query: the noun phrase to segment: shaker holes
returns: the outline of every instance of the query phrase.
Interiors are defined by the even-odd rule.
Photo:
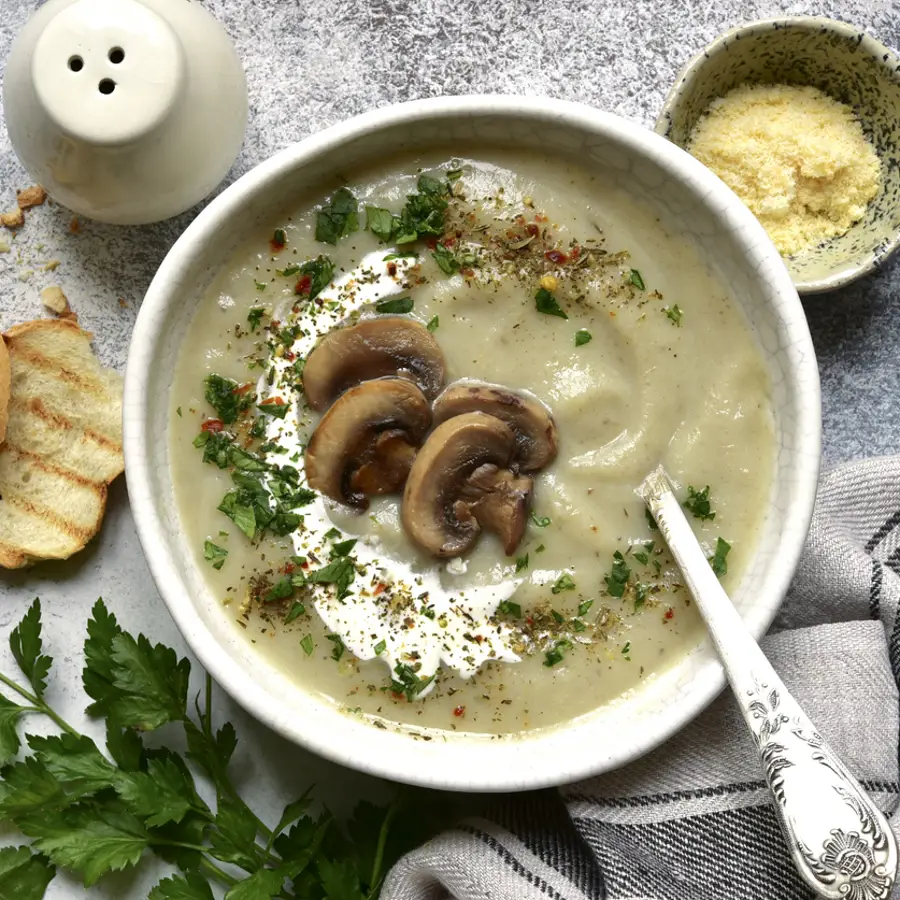
[[[125,56],[124,50],[120,47],[115,47],[109,50],[108,57],[109,61],[114,64],[119,64],[124,60]]]
[[[116,83],[110,79],[104,79],[100,81],[98,88],[101,93],[107,95],[111,94],[115,89]]]
[[[69,58],[68,63],[68,68],[73,72],[78,72],[82,69],[84,65],[83,60],[80,56],[74,55]]]

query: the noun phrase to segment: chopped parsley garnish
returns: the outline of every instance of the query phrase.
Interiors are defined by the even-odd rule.
[[[441,269],[446,274],[451,275],[459,271],[461,264],[452,251],[447,247],[438,242],[434,251],[431,255]]]
[[[565,639],[557,643],[554,647],[549,650],[545,651],[545,659],[543,665],[547,667],[553,667],[564,660],[563,650],[571,647],[571,643]]]
[[[447,179],[452,182],[458,180],[462,176],[463,172],[463,168],[456,168],[447,170],[446,175]]]
[[[536,526],[541,528],[549,526],[551,523],[551,519],[548,517],[538,517],[532,510],[530,517],[533,522]],[[535,551],[539,553],[542,547]]]
[[[410,249],[411,250],[399,251],[390,253],[384,256],[383,261],[387,262],[407,258],[418,258],[419,254],[418,251]]]
[[[585,631],[587,627],[584,622],[577,618],[572,620],[572,625],[573,629],[576,633],[580,633]]]
[[[536,549],[535,547],[535,553],[539,553],[544,552],[545,548],[544,544],[540,544]]]
[[[563,591],[575,589],[576,585],[573,579],[569,573],[565,573],[556,580],[551,589],[551,593],[558,594]]]
[[[624,557],[621,552],[617,550],[613,555],[613,561],[611,572],[604,577],[608,593],[612,596],[617,597],[623,597],[627,584],[631,576],[631,570],[625,561]]]
[[[284,620],[284,624],[289,624],[300,616],[305,614],[306,610],[304,604],[300,602],[294,602]]]
[[[347,556],[357,543],[357,539],[353,538],[334,544],[330,553],[331,558]]]
[[[306,580],[312,583],[335,584],[338,599],[342,599],[349,595],[349,588],[355,578],[356,572],[353,560],[345,556],[338,556],[325,566],[306,575]]]
[[[655,519],[647,506],[644,509],[645,517],[647,521],[649,528],[654,531],[659,530]]]
[[[210,540],[206,540],[204,544],[204,558],[212,563],[213,568],[217,570],[221,569],[228,555],[228,550],[217,545]]]
[[[440,324],[439,315],[433,315],[427,324],[426,327],[429,332],[434,333],[438,328]]]
[[[535,295],[535,303],[537,311],[544,314],[559,317],[564,319],[568,319],[568,315],[559,305],[556,299],[552,293],[544,288],[539,288]]]
[[[639,562],[644,565],[648,564],[650,557],[651,552],[652,554],[655,544],[654,540],[640,545],[643,549],[636,551],[632,549],[632,556]]]
[[[520,604],[509,600],[502,600],[498,607],[499,611],[503,614],[512,616],[516,618],[521,618],[522,614],[522,610]]]
[[[204,380],[204,395],[206,400],[215,410],[218,417],[224,425],[233,424],[241,413],[250,407],[253,401],[252,391],[249,385],[242,386],[233,380],[216,374],[209,374]]]
[[[342,532],[337,528],[332,526],[324,535],[324,537],[329,540],[334,540],[334,539],[342,536]]]
[[[634,602],[634,611],[637,612],[645,603],[649,590],[648,586],[640,582],[635,585],[634,591],[635,595]]]
[[[688,485],[688,498],[682,505],[691,512],[696,519],[713,521],[715,518],[716,513],[712,511],[709,499],[710,489],[709,484],[701,491],[697,491],[693,486]]]
[[[586,615],[593,605],[594,601],[593,599],[588,599],[579,604],[578,609],[578,616],[582,616]]]
[[[276,274],[280,277],[290,277],[300,272],[300,265],[296,263],[290,263],[289,265],[281,269],[276,268]]]
[[[390,241],[394,227],[394,216],[391,211],[386,209],[372,206],[365,206],[366,218],[366,228],[372,232],[376,237],[385,242]],[[397,254],[392,254],[390,258],[396,258]]]
[[[639,271],[635,269],[631,269],[628,278],[628,282],[640,290],[645,290],[645,284]]]
[[[269,589],[262,598],[263,602],[267,603],[288,598],[294,593],[294,586],[290,576],[285,576]]]
[[[183,417],[183,415],[181,406],[179,406],[176,410],[176,412],[179,417]]]
[[[524,570],[528,568],[529,564],[529,554],[526,553],[523,557],[517,557],[515,563],[515,570],[517,573]]]
[[[404,314],[408,313],[413,309],[414,303],[413,299],[407,295],[402,297],[385,299],[376,302],[375,307],[376,311],[380,314]]]
[[[267,288],[267,283],[254,280],[255,287],[258,292],[264,292]]]
[[[265,308],[256,306],[251,308],[248,313],[247,320],[250,326],[251,332],[256,332],[259,328],[263,317],[265,313]]]
[[[262,403],[257,404],[257,408],[261,411],[280,420],[285,418],[289,409],[289,405],[282,397],[271,397],[265,399]]]
[[[716,576],[720,578],[727,574],[728,568],[726,559],[731,548],[730,544],[720,537],[718,537],[714,553],[710,558],[710,564]]]
[[[405,663],[398,663],[394,670],[397,677],[391,682],[391,689],[394,693],[403,694],[407,700],[411,701],[430,685],[434,678],[434,674],[426,679],[420,679],[417,674],[417,670]]]
[[[556,624],[560,625],[565,622],[565,617],[560,613],[556,609],[551,610],[551,615],[554,620]]]
[[[340,661],[345,651],[345,646],[340,635],[334,634],[326,635],[326,639],[333,643],[332,658],[336,661]]]
[[[328,204],[318,210],[316,223],[315,240],[335,245],[339,239],[359,230],[358,202],[354,195],[345,187],[341,187],[332,197]]]
[[[374,647],[374,651],[376,655],[382,655],[386,650],[386,641],[381,639]]]
[[[306,655],[309,656],[314,652],[314,642],[311,635],[307,634],[301,639],[300,644]]]
[[[674,304],[670,307],[664,307],[662,311],[672,321],[675,326],[681,327],[682,324],[683,312],[677,304]]]
[[[273,250],[279,250],[284,248],[287,242],[286,234],[285,230],[279,228],[274,231],[273,236],[270,242]]]
[[[256,537],[258,527],[254,507],[243,501],[242,496],[236,491],[230,491],[225,496],[217,508],[228,516],[245,535],[252,540]]]
[[[631,649],[631,644],[628,640],[622,648],[621,652],[623,656],[626,660],[631,661],[630,653]]]
[[[574,342],[576,347],[582,346],[588,343],[592,340],[592,334],[588,331],[584,329],[580,329],[575,334]]]
[[[298,282],[298,293],[313,301],[331,282],[335,269],[335,265],[331,259],[325,255],[321,255],[304,263],[299,268],[299,274],[302,276]],[[305,279],[309,279],[308,286]]]

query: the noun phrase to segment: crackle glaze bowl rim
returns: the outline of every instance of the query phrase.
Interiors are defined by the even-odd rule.
[[[333,761],[377,776],[436,788],[476,791],[515,791],[565,783],[616,768],[648,752],[692,720],[722,689],[725,677],[708,639],[669,671],[643,685],[635,695],[557,727],[496,738],[446,731],[430,741],[367,724],[295,683],[260,656],[222,611],[189,558],[171,491],[166,434],[171,380],[170,366],[183,337],[170,336],[171,323],[190,316],[204,290],[200,278],[215,262],[216,272],[228,259],[216,242],[257,204],[264,208],[268,198],[308,170],[310,180],[345,147],[363,162],[360,139],[371,153],[381,134],[382,147],[431,127],[457,136],[485,125],[499,129],[505,141],[526,129],[536,143],[550,132],[577,143],[581,155],[605,153],[634,177],[641,164],[667,181],[674,196],[705,212],[711,241],[723,240],[735,260],[735,278],[745,278],[757,312],[767,326],[771,367],[780,366],[786,423],[775,461],[781,493],[774,491],[763,534],[770,543],[743,614],[757,639],[770,625],[786,592],[803,547],[813,507],[819,463],[821,418],[818,373],[810,335],[800,302],[778,253],[758,222],[728,188],[686,152],[652,132],[619,117],[575,103],[488,95],[420,100],[372,111],[311,136],[253,168],[212,201],[183,232],[159,267],[139,311],[127,363],[124,398],[124,443],[128,488],[136,526],[153,578],[176,624],[202,665],[237,702],[268,726],[295,743]]]
[[[846,22],[822,16],[796,15],[784,15],[751,21],[730,28],[698,51],[682,66],[666,96],[654,126],[655,132],[668,139],[673,116],[685,101],[685,95],[700,77],[710,61],[717,56],[726,52],[744,37],[762,35],[770,31],[795,29],[801,31],[820,33],[830,32],[856,44],[856,51],[864,53],[880,68],[895,78],[900,69],[900,55],[869,33]],[[859,259],[856,265],[847,266],[824,277],[813,279],[793,279],[795,288],[803,297],[835,291],[856,281],[881,267],[900,247],[900,228],[894,228],[892,234]]]

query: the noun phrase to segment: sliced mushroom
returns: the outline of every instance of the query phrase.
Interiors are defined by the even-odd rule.
[[[458,415],[474,411],[484,412],[502,420],[514,431],[516,442],[515,460],[520,470],[528,472],[544,468],[555,458],[557,450],[557,430],[549,410],[537,398],[510,390],[504,387],[476,381],[461,381],[450,385],[435,400],[433,410],[434,423],[438,424]]]
[[[390,493],[402,489],[418,447],[429,427],[431,416],[428,401],[420,389],[410,381],[396,377],[370,380],[352,388],[337,399],[322,418],[311,437],[305,453],[305,468],[309,486],[330,498],[360,510],[368,508],[367,495]]]
[[[477,541],[482,528],[499,535],[507,555],[513,553],[524,532],[532,496],[533,482],[531,478],[515,474],[508,468],[516,449],[515,435],[511,428],[498,418],[481,412],[471,412],[451,418],[436,428],[419,451],[409,472],[402,504],[402,522],[409,537],[424,550],[438,558],[454,557],[469,551]]]
[[[308,356],[303,374],[303,385],[309,405],[316,410],[324,410],[345,390],[368,379],[399,375],[414,381],[429,399],[433,401],[444,382],[444,359],[440,348],[433,336],[423,325],[411,319],[396,317],[378,317],[328,333]]]

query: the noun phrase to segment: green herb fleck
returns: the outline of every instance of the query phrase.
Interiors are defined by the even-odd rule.
[[[536,526],[541,528],[549,526],[551,523],[551,519],[548,517],[538,517],[532,510],[530,517],[533,522]]]
[[[614,597],[623,597],[627,584],[631,576],[631,570],[628,566],[621,552],[617,550],[613,555],[613,562],[611,572],[604,577],[608,594]]]
[[[332,642],[333,646],[332,653],[332,659],[339,661],[343,657],[345,650],[345,646],[340,635],[334,634],[326,635],[326,639]]]
[[[584,329],[580,329],[575,334],[575,346],[578,347],[582,346],[588,343],[592,340],[592,334],[588,331]]]
[[[321,255],[304,263],[299,268],[299,273],[304,277],[299,280],[297,292],[313,300],[326,288],[331,281],[335,270],[335,265],[331,259],[325,255]],[[306,276],[309,280],[308,290],[305,282]]]
[[[438,315],[433,315],[427,323],[426,327],[429,332],[434,333],[438,328],[440,323]]]
[[[435,680],[433,675],[425,679],[420,679],[417,674],[417,668],[404,663],[398,663],[394,670],[397,677],[391,682],[391,689],[394,693],[403,694],[409,702],[411,701]]]
[[[271,243],[273,249],[283,249],[287,242],[286,233],[284,229],[279,228],[274,231]]]
[[[730,544],[720,537],[717,540],[716,547],[713,556],[709,558],[711,566],[716,576],[720,578],[727,574],[728,568],[726,559],[731,548]]]
[[[529,554],[526,553],[523,557],[517,557],[515,563],[515,570],[517,573],[522,571],[528,568],[529,564]]]
[[[261,403],[257,405],[257,409],[269,415],[279,419],[284,419],[289,411],[289,404],[279,397],[269,397]]]
[[[290,576],[285,576],[269,589],[262,598],[263,602],[267,603],[285,599],[293,595],[294,590],[294,586]]]
[[[358,202],[354,195],[345,187],[341,187],[332,197],[329,203],[321,208],[317,214],[315,240],[335,245],[342,237],[359,230]]]
[[[535,553],[539,553],[544,552],[545,548],[544,544],[540,544],[536,549],[535,547]]]
[[[622,648],[621,652],[623,656],[626,660],[631,661],[630,653],[631,649],[631,644],[628,640]]]
[[[267,288],[267,283],[258,281],[254,279],[254,283],[255,287],[258,292],[264,292]]]
[[[559,642],[554,647],[549,650],[545,651],[545,659],[543,665],[546,667],[552,667],[562,662],[564,658],[562,650],[569,642]]]
[[[451,250],[441,243],[438,243],[432,255],[433,258],[441,269],[446,274],[451,275],[458,271],[461,266],[459,261]]]
[[[594,601],[593,599],[589,599],[584,601],[579,604],[578,609],[578,616],[582,617],[586,615],[593,605]]]
[[[304,604],[300,602],[294,602],[284,620],[284,624],[289,624],[300,616],[305,614],[306,610]]]
[[[521,618],[522,614],[522,610],[520,604],[509,600],[504,600],[500,602],[498,609],[502,614],[512,616],[516,618]]]
[[[409,250],[393,252],[388,254],[383,257],[383,261],[387,262],[407,258],[418,258],[419,254],[416,250],[409,249]]]
[[[251,332],[255,333],[259,328],[265,312],[264,307],[255,306],[250,309],[248,313],[247,320],[251,328]]]
[[[586,626],[584,622],[577,618],[572,620],[572,625],[573,629],[576,633],[580,633],[586,631]]]
[[[181,406],[179,406],[176,410],[176,412],[179,417],[183,417],[183,415]]]
[[[670,307],[664,307],[662,310],[668,318],[672,321],[675,326],[680,327],[682,324],[683,312],[677,304],[674,304]]]
[[[714,521],[716,513],[712,511],[709,498],[710,492],[710,488],[708,484],[702,491],[697,491],[693,486],[688,485],[688,498],[682,505],[691,512],[696,519]]]
[[[537,311],[544,314],[559,317],[563,319],[568,319],[568,315],[559,305],[556,299],[552,293],[544,288],[539,288],[535,295],[535,303]]]
[[[645,284],[639,271],[635,269],[631,269],[629,274],[628,281],[630,284],[636,287],[640,290],[645,290]]]
[[[551,589],[551,594],[558,594],[563,591],[575,589],[576,585],[573,579],[569,573],[565,573],[556,580]]]
[[[206,540],[204,544],[204,558],[212,563],[213,568],[217,570],[221,569],[228,555],[228,550],[215,544],[211,540]]]
[[[241,413],[251,406],[253,400],[252,393],[248,386],[242,386],[231,379],[215,374],[209,374],[204,380],[204,395],[206,400],[214,409],[219,419],[225,424],[233,424]]]
[[[643,607],[649,592],[649,589],[647,585],[639,582],[635,586],[634,590],[635,594],[634,603],[634,611],[636,612]]]
[[[647,565],[649,561],[649,555],[654,550],[655,542],[651,541],[640,545],[643,549],[636,551],[632,549],[632,556],[639,562],[644,565]]]
[[[374,651],[376,655],[382,655],[386,650],[386,641],[381,639],[374,647]]]
[[[560,625],[565,622],[565,617],[555,609],[551,609],[551,615],[554,620],[556,624]]]
[[[307,656],[313,655],[314,647],[314,642],[311,635],[307,634],[301,639],[300,644],[301,647]]]
[[[354,581],[356,572],[353,560],[345,556],[338,556],[325,566],[306,575],[306,580],[312,583],[334,584],[337,591],[337,598],[342,599],[349,594],[349,587]]]
[[[376,237],[385,242],[390,241],[394,230],[395,217],[389,210],[373,206],[365,206],[366,218],[366,228],[372,232]],[[391,256],[396,257],[397,253]]]
[[[404,314],[408,313],[413,309],[414,303],[413,299],[407,295],[402,297],[385,299],[376,302],[375,307],[377,313],[382,314]]]

